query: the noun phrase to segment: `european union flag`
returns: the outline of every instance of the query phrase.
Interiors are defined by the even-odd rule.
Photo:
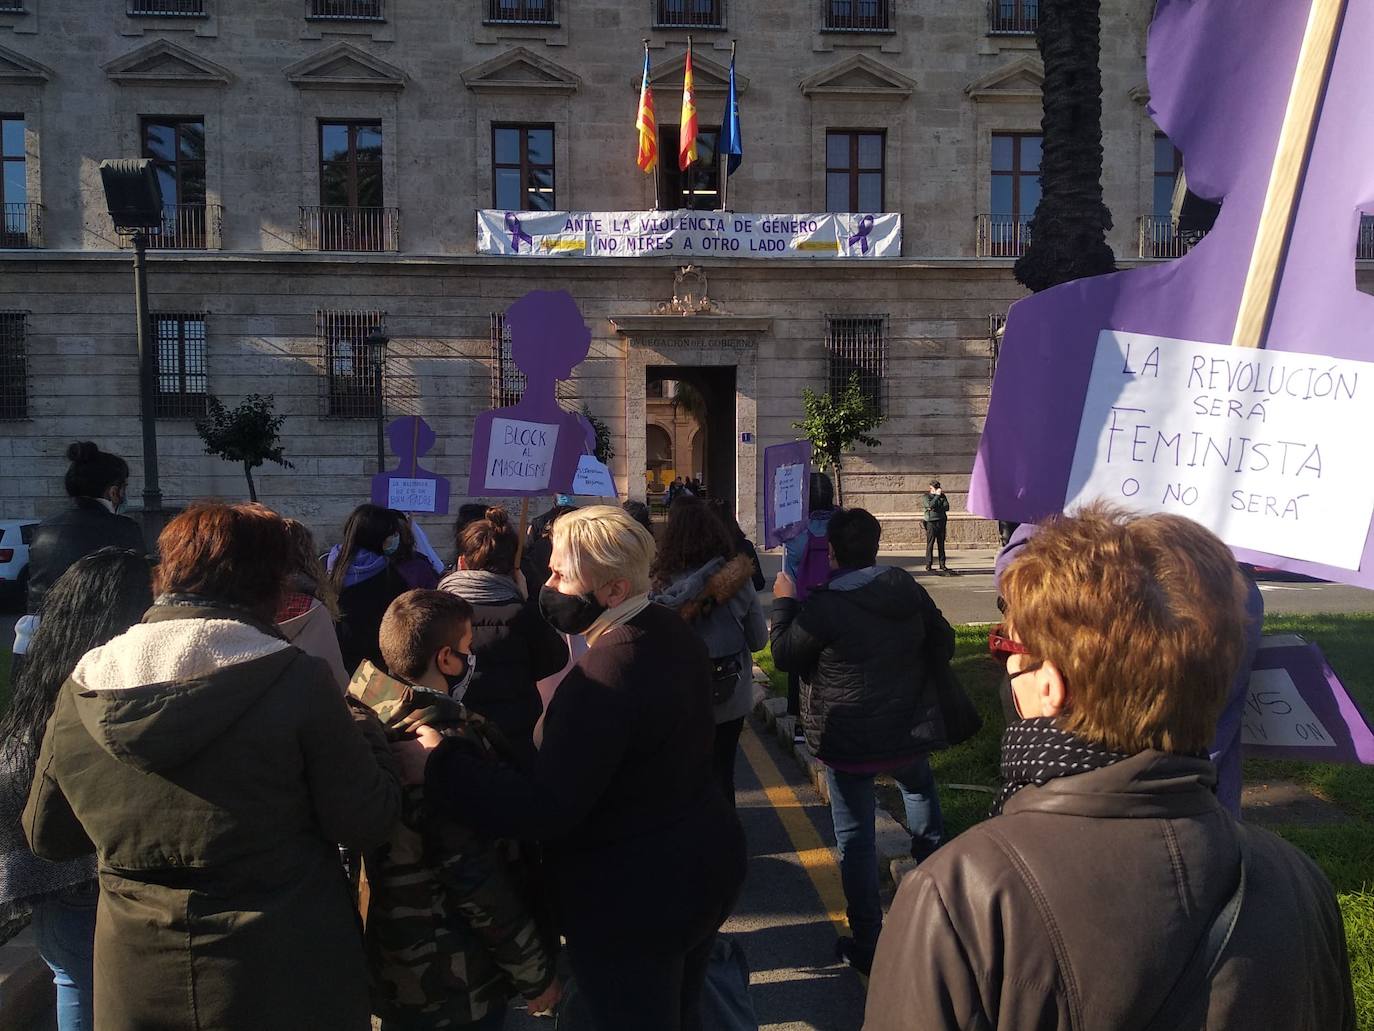
[[[732,54],[729,77],[729,88],[725,114],[723,119],[718,151],[727,157],[727,175],[734,173],[742,162],[743,153],[738,98],[736,87],[735,62],[732,47]]]

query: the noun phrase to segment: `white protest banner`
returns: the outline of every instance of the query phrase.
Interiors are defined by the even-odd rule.
[[[529,257],[631,257],[668,255],[688,259],[704,255],[763,258],[862,259],[901,256],[902,223],[900,213],[757,214],[701,211],[549,212],[478,210],[477,215],[478,254]]]
[[[774,522],[777,527],[787,527],[800,522],[803,516],[803,482],[809,479],[807,466],[802,464],[791,464],[778,467],[775,471],[773,488]]]
[[[1358,569],[1374,506],[1374,477],[1369,473],[1368,447],[1374,436],[1374,365],[1320,355],[1242,348],[1109,331],[1099,335],[1064,504],[1066,511],[1100,497],[1137,511],[1177,513],[1204,524],[1233,546],[1349,569]]]
[[[486,460],[487,464],[485,488],[489,490],[512,489],[526,491],[541,491],[548,488],[559,432],[558,425],[497,417],[492,419]]]
[[[581,457],[575,474],[571,494],[578,496],[613,497],[617,496],[614,482],[608,467],[593,456],[584,454]]]
[[[436,491],[437,483],[435,479],[393,477],[388,480],[387,507],[404,512],[425,513],[434,513],[436,509]]]

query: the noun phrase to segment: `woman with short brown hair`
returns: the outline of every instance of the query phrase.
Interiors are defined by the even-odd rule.
[[[1239,826],[1215,798],[1216,772],[1207,751],[1243,650],[1245,590],[1236,563],[1223,543],[1197,523],[1172,515],[1132,516],[1104,504],[1044,523],[1001,579],[1007,622],[989,635],[990,649],[1007,667],[1019,720],[1009,724],[1002,741],[1003,786],[991,819],[958,836],[903,881],[878,947],[866,1009],[866,1031],[995,1027],[1005,1031],[1083,1028],[1282,1028],[1288,1031],[1352,1029],[1356,1022],[1341,916],[1332,888],[1310,858],[1268,832]]]
[[[363,1031],[368,1027],[367,971],[354,909],[335,846],[370,847],[383,841],[399,811],[400,788],[380,733],[369,740],[357,730],[326,664],[288,644],[273,624],[291,546],[282,518],[257,504],[195,506],[168,523],[159,540],[158,597],[142,623],[84,655],[63,691],[44,740],[23,823],[37,855],[59,861],[96,849],[101,888],[94,958],[96,1024],[107,1031],[181,1027],[294,1029],[313,1026]]]

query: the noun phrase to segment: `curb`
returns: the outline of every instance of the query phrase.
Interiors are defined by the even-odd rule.
[[[0,1031],[19,1031],[30,1028],[55,1014],[55,991],[51,971],[39,954],[32,928],[27,928],[0,949]]]
[[[830,797],[825,765],[815,758],[806,744],[794,742],[795,718],[786,713],[787,703],[785,698],[770,697],[764,699],[756,706],[755,713],[776,735],[782,748],[792,754],[817,791],[828,805]],[[916,868],[916,862],[910,856],[911,837],[906,828],[878,805],[875,815],[875,844],[879,859],[880,877],[883,872],[891,877],[894,887],[908,873]]]

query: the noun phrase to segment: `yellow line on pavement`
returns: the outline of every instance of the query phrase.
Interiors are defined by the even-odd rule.
[[[740,747],[785,830],[800,864],[811,880],[823,909],[840,934],[848,934],[845,899],[835,851],[827,846],[805,811],[805,805],[788,783],[751,726],[746,723]]]

